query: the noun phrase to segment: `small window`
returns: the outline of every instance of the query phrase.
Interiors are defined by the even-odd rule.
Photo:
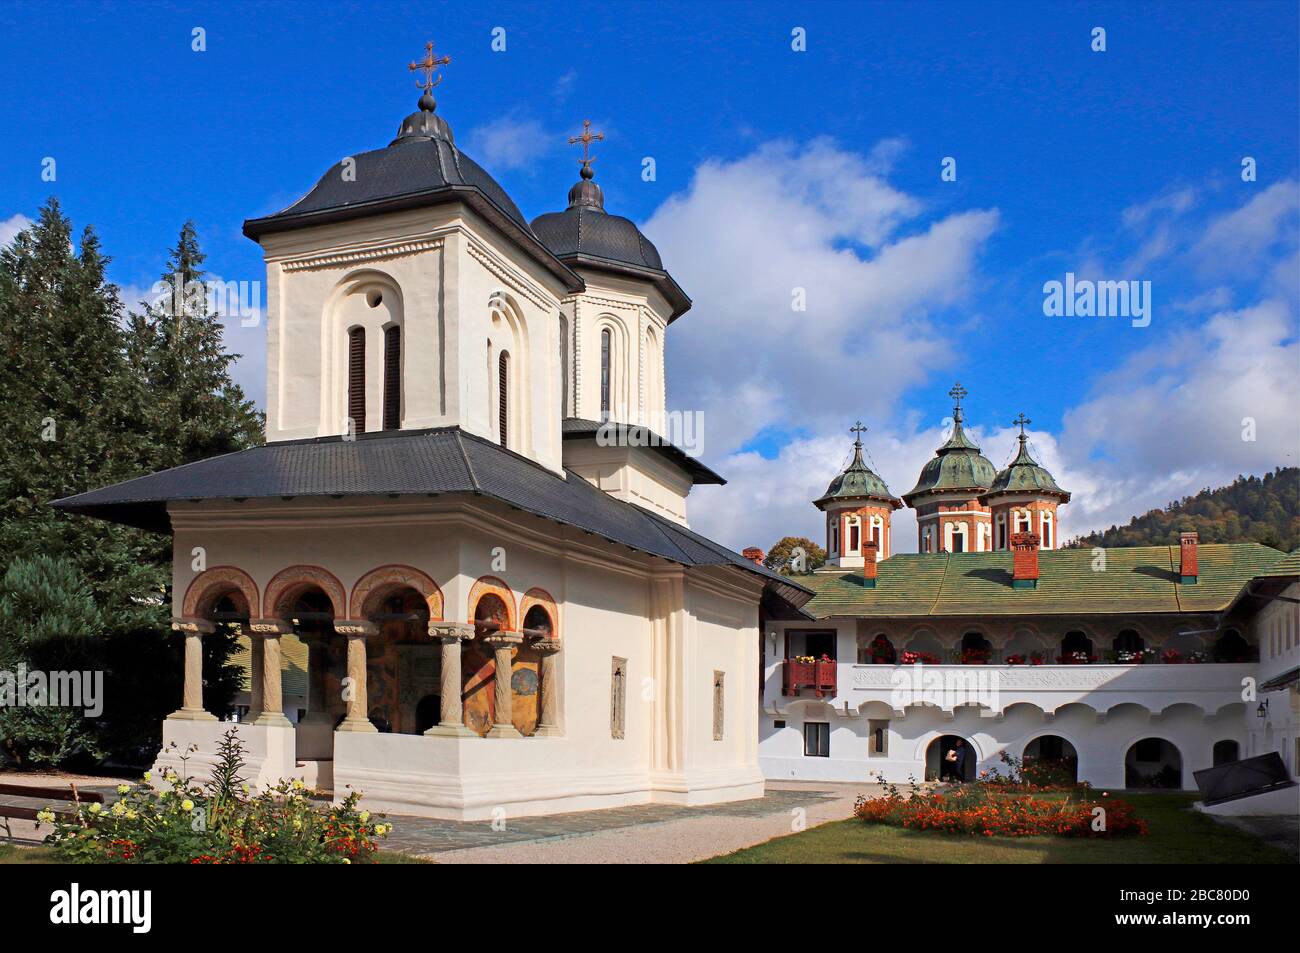
[[[357,326],[349,331],[348,340],[348,392],[347,399],[348,413],[351,423],[349,430],[352,434],[364,433],[366,428],[365,361],[365,330]]]
[[[857,553],[861,549],[860,542],[860,524],[855,520],[850,523],[849,529],[850,529],[848,553]]]
[[[961,553],[965,551],[965,534],[963,530],[958,530],[953,532],[952,537],[952,542],[951,551],[955,553]]]
[[[808,722],[804,724],[805,756],[816,757],[829,757],[829,723]]]
[[[498,408],[499,442],[502,447],[508,447],[509,386],[509,356],[507,352],[501,351],[498,362]]]
[[[393,325],[385,329],[384,336],[385,351],[384,382],[384,401],[383,430],[396,430],[400,428],[400,418],[401,396],[400,390],[401,376],[401,333],[400,326]]]
[[[611,383],[612,335],[610,330],[606,328],[601,330],[600,381],[600,403],[602,420],[608,419],[611,411]]]
[[[724,710],[725,702],[724,685],[725,673],[718,671],[714,671],[713,676],[713,740],[718,741],[724,740]]]
[[[869,720],[869,755],[875,757],[888,757],[888,742],[889,720]]]
[[[618,740],[624,739],[625,733],[627,660],[623,658],[613,657],[611,668],[611,711],[610,722],[611,738]]]
[[[774,729],[785,729],[787,724],[785,720],[774,720],[773,725]]]

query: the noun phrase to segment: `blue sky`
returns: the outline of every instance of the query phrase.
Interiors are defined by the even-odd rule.
[[[845,459],[851,420],[866,418],[870,454],[896,494],[906,490],[940,434],[954,377],[970,390],[968,418],[997,466],[1011,454],[1010,420],[1023,409],[1033,420],[1034,446],[1076,497],[1065,529],[1087,530],[1227,478],[1295,460],[1296,380],[1296,181],[1300,171],[1300,24],[1295,3],[1048,4],[978,3],[425,4],[180,4],[127,6],[18,4],[0,41],[8,84],[0,109],[0,222],[16,227],[54,193],[78,225],[94,224],[113,259],[114,281],[147,289],[184,219],[196,220],[212,272],[228,280],[261,279],[260,249],[240,234],[241,221],[290,204],[341,156],[386,144],[418,95],[405,66],[431,37],[453,59],[437,97],[460,145],[496,175],[528,217],[561,207],[578,166],[565,140],[588,117],[607,134],[595,165],[610,209],[642,223],[697,306],[669,334],[670,403],[706,412],[706,458],[734,483],[705,493],[708,515],[695,524],[737,546],[820,525],[808,501]],[[1121,319],[1045,318],[1042,284],[1066,273],[1153,282],[1153,322],[1145,329]],[[262,328],[231,330],[232,345],[248,353],[240,378],[260,398]],[[1246,445],[1234,420],[1258,417],[1259,438]],[[808,311],[791,312],[789,288],[806,288]],[[940,161],[956,158],[957,181],[940,181]],[[1241,181],[1242,157],[1256,159],[1257,181]],[[43,158],[57,159],[57,181],[41,181]],[[1090,49],[1092,28],[1106,29],[1106,52]],[[491,51],[493,27],[506,29],[506,52]],[[791,50],[793,28],[806,29],[807,51]],[[206,30],[206,52],[191,51],[193,28]],[[655,158],[657,180],[641,180],[643,157]],[[1254,388],[1222,385],[1246,376]]]

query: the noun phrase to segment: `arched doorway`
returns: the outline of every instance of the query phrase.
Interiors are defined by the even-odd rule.
[[[1092,640],[1082,631],[1074,630],[1066,633],[1062,640],[1061,647],[1061,663],[1083,663],[1094,658]]]
[[[375,590],[363,606],[363,617],[379,626],[378,634],[366,640],[367,668],[367,688],[370,721],[381,731],[409,734],[420,733],[417,705],[421,698],[434,692],[439,688],[438,671],[440,648],[428,639],[429,608],[425,596],[411,586],[391,585]]]
[[[964,664],[984,664],[990,661],[992,656],[992,647],[989,641],[981,634],[977,632],[967,632],[962,637],[959,649],[958,660]]]
[[[1212,762],[1215,766],[1240,760],[1240,750],[1238,741],[1226,739],[1215,743],[1212,750]]]
[[[963,781],[974,781],[976,770],[977,753],[969,741],[957,735],[943,735],[930,742],[927,747],[925,761],[926,767],[925,778],[930,781],[949,780],[956,777]],[[946,759],[950,751],[958,753],[959,769]]]
[[[282,653],[287,657],[306,657],[305,692],[306,714],[300,721],[297,733],[297,757],[308,760],[331,760],[333,755],[333,730],[346,714],[346,703],[343,699],[343,681],[346,676],[346,643],[334,630],[334,602],[324,590],[314,585],[299,588],[280,602],[281,617],[293,623],[293,633],[282,637]]]
[[[1078,758],[1076,748],[1066,739],[1057,735],[1042,735],[1031,740],[1026,746],[1023,753],[1023,775],[1027,781],[1043,784],[1075,784],[1078,780]]]
[[[1137,656],[1145,650],[1145,642],[1137,631],[1132,629],[1124,629],[1115,636],[1112,643],[1112,650],[1118,655]]]
[[[1150,737],[1138,740],[1129,747],[1125,757],[1125,787],[1130,788],[1157,788],[1182,789],[1182,762],[1181,753],[1175,745],[1162,738]]]
[[[500,596],[490,591],[479,598],[474,609],[475,638],[465,644],[462,657],[463,701],[465,725],[483,737],[491,728],[495,718],[494,680],[495,676],[495,662],[494,653],[484,640],[489,635],[509,628],[510,611]]]

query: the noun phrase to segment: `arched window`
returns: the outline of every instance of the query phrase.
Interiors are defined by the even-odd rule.
[[[400,325],[394,325],[386,328],[384,332],[384,377],[383,430],[396,430],[400,428],[401,403],[401,332]]]
[[[829,548],[831,553],[838,554],[839,550],[839,524],[838,517],[832,515],[828,518],[829,528]]]
[[[357,435],[366,431],[365,359],[365,330],[360,327],[354,327],[348,333],[348,416],[352,422],[350,432]]]
[[[1144,641],[1137,631],[1130,629],[1125,629],[1118,633],[1113,641],[1112,648],[1117,653],[1125,653],[1132,655],[1143,652],[1145,646]]]
[[[503,350],[498,357],[498,410],[499,442],[502,447],[508,447],[509,385],[509,354]]]
[[[849,529],[849,537],[848,546],[846,552],[849,554],[855,554],[859,553],[861,548],[860,539],[860,519],[856,516],[850,517],[848,525]]]
[[[1053,533],[1052,518],[1050,513],[1042,513],[1042,539],[1040,545],[1041,549],[1053,549],[1052,535]]]
[[[1006,519],[1004,513],[999,513],[997,520],[997,537],[996,548],[1000,550],[1004,550],[1008,549]]]
[[[606,328],[601,330],[600,381],[600,404],[602,420],[608,419],[611,408],[611,391],[612,381],[611,372],[612,350],[612,334],[610,329]]]
[[[966,551],[966,536],[964,524],[958,524],[953,526],[951,536],[951,542],[950,551],[954,553],[961,553]]]

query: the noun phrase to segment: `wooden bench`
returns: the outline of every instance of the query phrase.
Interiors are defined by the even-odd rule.
[[[68,788],[32,786],[0,783],[0,797],[19,797],[37,800],[88,803],[104,803],[104,795],[97,792],[80,792],[74,784],[69,784]],[[75,815],[75,807],[71,804],[65,807],[51,807],[47,805],[32,807],[0,803],[0,820],[3,824],[5,835],[12,840],[13,835],[8,822],[12,819],[36,821],[38,812],[49,809],[58,816],[67,817]]]

